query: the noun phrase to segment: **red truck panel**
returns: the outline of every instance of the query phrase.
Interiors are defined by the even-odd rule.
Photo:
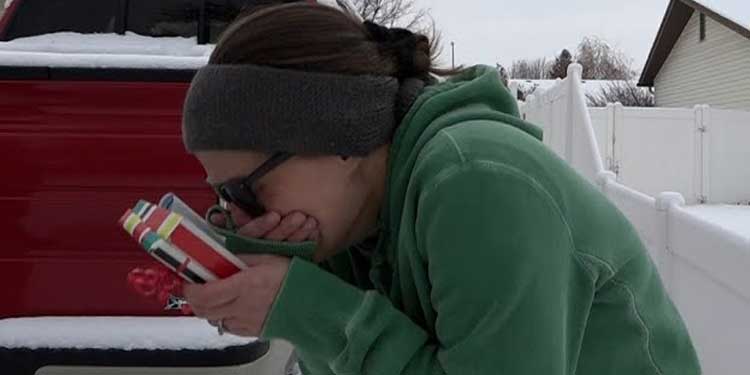
[[[132,267],[150,262],[150,258],[117,226],[117,218],[140,197],[155,201],[165,192],[174,191],[198,208],[208,207],[214,197],[203,182],[204,174],[197,161],[185,153],[180,138],[180,112],[188,83],[74,82],[49,81],[0,81],[0,221],[0,317],[44,315],[149,315],[164,314],[160,306],[146,301],[129,290],[124,277]]]

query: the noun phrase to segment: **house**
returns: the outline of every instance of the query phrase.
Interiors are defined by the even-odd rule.
[[[750,111],[750,3],[746,0],[671,0],[640,78],[639,86],[654,87],[657,107],[690,107],[700,104],[707,104],[720,108]]]

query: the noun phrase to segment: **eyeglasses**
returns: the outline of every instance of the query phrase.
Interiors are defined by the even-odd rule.
[[[266,210],[258,201],[253,188],[254,183],[272,170],[292,157],[292,153],[281,152],[277,152],[262,164],[249,175],[245,177],[234,178],[222,183],[213,186],[217,196],[227,203],[233,204],[245,212],[253,217],[257,217],[263,215]]]

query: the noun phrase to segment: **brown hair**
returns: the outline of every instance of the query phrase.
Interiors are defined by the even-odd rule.
[[[456,72],[434,67],[434,44],[426,36],[417,34],[412,67],[399,67],[398,51],[394,51],[373,40],[367,28],[356,18],[337,9],[322,5],[300,2],[265,7],[240,16],[221,36],[209,60],[209,64],[250,64],[297,70],[358,75],[369,74],[373,75],[400,76],[404,70],[412,72],[415,77],[404,77],[428,79],[430,74],[448,75]]]

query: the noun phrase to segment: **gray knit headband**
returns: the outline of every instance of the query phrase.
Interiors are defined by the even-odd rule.
[[[263,66],[245,65],[207,65],[197,72],[188,91],[183,110],[183,140],[188,152],[215,150],[251,150],[265,152],[283,151],[299,154],[316,154],[362,156],[385,144],[391,139],[399,119],[423,87],[420,80],[407,80],[401,86],[396,78],[381,76],[360,76],[287,70]]]

